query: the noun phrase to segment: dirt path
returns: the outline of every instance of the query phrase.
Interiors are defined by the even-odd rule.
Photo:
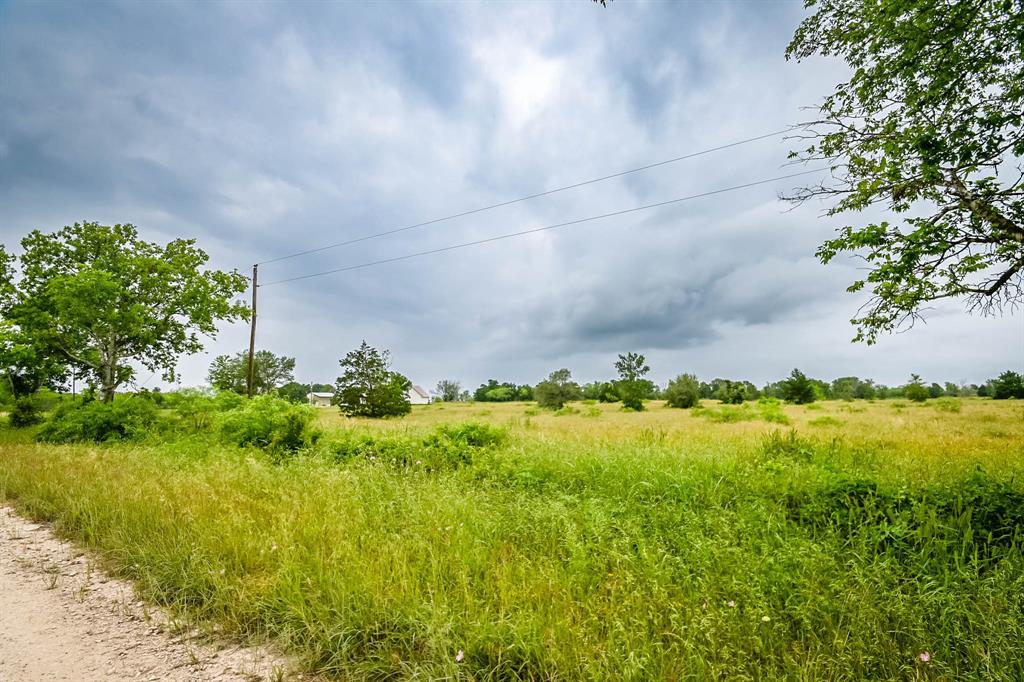
[[[128,583],[102,575],[90,560],[73,546],[55,538],[47,528],[18,517],[8,508],[0,506],[0,682],[35,682],[63,680],[79,682],[125,680],[247,682],[303,679],[299,674],[287,674],[287,662],[265,649],[213,643],[194,632],[177,635],[167,614],[143,607]]]

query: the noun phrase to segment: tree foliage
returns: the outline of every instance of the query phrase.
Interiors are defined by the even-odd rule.
[[[381,351],[369,346],[364,339],[359,348],[348,353],[339,363],[344,369],[343,375],[336,380],[334,400],[344,414],[350,417],[369,417],[376,418],[405,415],[411,412],[411,404],[407,393],[412,384],[408,378],[390,369],[390,354],[388,350]]]
[[[644,378],[650,370],[643,355],[631,352],[619,355],[614,365],[620,377],[615,383],[616,393],[621,400],[625,408],[640,411],[644,409],[643,400],[651,392],[652,383]]]
[[[805,404],[814,402],[817,396],[814,389],[814,385],[810,379],[802,372],[798,369],[794,369],[788,378],[780,382],[781,396],[784,400],[797,404]]]
[[[540,407],[559,410],[567,402],[580,399],[582,395],[581,390],[577,383],[572,381],[570,371],[564,368],[552,372],[547,379],[538,383],[534,390],[534,397]]]
[[[485,384],[481,384],[475,391],[472,399],[479,402],[504,402],[520,400],[524,401],[533,399],[533,388],[528,385],[518,385],[512,382],[499,382],[494,379],[489,379]]]
[[[696,376],[691,374],[681,374],[669,382],[664,394],[667,405],[670,407],[687,409],[698,405],[700,398],[700,383]]]
[[[1006,399],[1011,398],[1024,399],[1024,378],[1021,374],[1011,371],[1002,372],[999,377],[990,382],[990,387],[991,397],[995,399]]]
[[[929,392],[928,388],[917,374],[912,374],[909,383],[903,387],[903,397],[914,402],[925,402],[929,397]]]
[[[258,394],[267,393],[292,381],[296,359],[283,356],[278,356],[267,350],[259,350],[253,354],[253,393]],[[207,382],[215,389],[235,392],[243,395],[247,393],[248,359],[248,351],[240,351],[233,356],[222,355],[215,358],[208,371]]]
[[[20,242],[24,252],[18,260],[20,278],[5,285],[0,302],[0,316],[29,340],[39,357],[56,357],[98,388],[104,401],[112,401],[115,390],[133,377],[132,361],[173,381],[179,354],[197,352],[203,348],[200,336],[214,337],[218,323],[247,317],[247,307],[230,299],[247,288],[247,279],[239,273],[203,270],[209,257],[190,240],[178,239],[163,246],[141,240],[131,224],[108,226],[84,221],[49,234],[34,230]]]
[[[852,321],[858,329],[855,339],[873,343],[879,334],[914,324],[926,303],[946,298],[964,298],[971,309],[990,312],[1021,302],[1024,261],[1024,186],[1020,159],[1024,154],[1024,14],[1017,0],[962,0],[954,2],[831,0],[804,0],[815,12],[801,23],[786,54],[799,60],[818,55],[842,58],[852,68],[852,76],[821,103],[819,118],[805,125],[807,147],[791,155],[805,162],[827,161],[831,168],[831,181],[798,190],[789,199],[798,202],[820,196],[834,201],[829,214],[854,213],[876,206],[887,211],[891,219],[845,227],[817,250],[824,264],[849,251],[866,259],[869,274],[848,287],[851,292],[869,289],[872,296]]]
[[[436,390],[437,394],[443,402],[457,402],[463,399],[464,392],[459,381],[453,380],[441,380],[437,383]]]

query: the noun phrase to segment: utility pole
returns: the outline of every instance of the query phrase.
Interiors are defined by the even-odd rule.
[[[252,281],[251,325],[247,373],[247,397],[252,398],[254,391],[254,357],[256,328],[257,306],[258,268],[258,264],[253,264]]]

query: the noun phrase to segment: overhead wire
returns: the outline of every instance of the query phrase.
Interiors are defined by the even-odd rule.
[[[653,163],[547,190],[481,207],[405,226],[365,235],[334,243],[272,258],[256,263],[256,265],[264,265],[345,246],[432,225],[439,223],[554,194],[670,164],[783,134],[792,130],[792,126],[782,129]]]
[[[570,226],[680,203],[687,201],[810,174],[824,172],[830,169],[825,167],[750,182],[630,208],[531,229],[524,230],[393,257],[292,277],[285,278],[259,284],[260,288],[303,280],[385,264],[464,248]]]

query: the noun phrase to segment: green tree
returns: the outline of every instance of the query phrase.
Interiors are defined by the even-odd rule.
[[[214,337],[218,322],[247,318],[246,305],[230,300],[248,287],[247,279],[239,273],[203,270],[209,257],[190,240],[179,239],[162,246],[139,239],[136,228],[130,224],[107,226],[85,221],[49,234],[33,231],[21,241],[23,252],[19,259],[20,279],[8,285],[0,303],[0,316],[24,334],[41,353],[58,357],[82,377],[99,387],[101,399],[112,402],[115,390],[134,376],[132,361],[173,381],[179,355],[202,350],[201,336]]]
[[[334,400],[344,414],[350,417],[371,417],[376,418],[406,415],[412,410],[407,393],[412,384],[408,378],[390,369],[390,354],[387,350],[379,351],[367,344],[364,339],[359,348],[350,352],[339,363],[344,369],[343,375],[336,380]]]
[[[308,395],[312,390],[309,384],[305,384],[294,381],[290,381],[277,387],[276,392],[278,396],[293,403],[308,403]],[[334,388],[328,385],[326,391],[332,391]],[[243,391],[238,393],[244,394],[244,384]]]
[[[650,370],[642,354],[629,352],[625,354],[619,354],[615,366],[620,378],[615,383],[615,389],[625,408],[640,411],[644,409],[643,401],[650,391],[652,383],[644,378]]]
[[[691,374],[683,374],[670,381],[664,393],[665,399],[669,407],[688,409],[698,405],[700,398],[700,384],[696,376]]]
[[[278,356],[267,350],[258,350],[253,355],[253,391],[257,394],[267,393],[293,380],[295,359],[284,356]],[[211,364],[208,372],[207,381],[214,389],[230,391],[243,395],[247,394],[248,351],[241,351],[232,356],[222,355],[215,358]]]
[[[786,55],[801,60],[816,55],[842,58],[852,68],[852,76],[822,101],[818,119],[805,124],[807,147],[790,155],[805,162],[829,164],[832,180],[798,190],[787,198],[797,202],[823,197],[834,201],[829,214],[857,213],[868,207],[884,207],[890,216],[885,220],[845,227],[817,250],[823,264],[848,251],[864,256],[869,267],[868,275],[849,286],[851,292],[870,289],[872,296],[852,321],[858,329],[855,339],[874,343],[878,334],[913,325],[928,302],[946,298],[963,298],[970,309],[988,312],[1022,301],[1024,256],[1024,187],[1016,160],[1024,156],[1024,14],[1018,0],[961,0],[954,2],[831,0],[804,0],[815,11],[799,25]]]
[[[781,397],[785,400],[797,404],[805,404],[814,402],[816,399],[816,395],[814,383],[803,373],[798,369],[794,369],[788,378],[779,382]]]
[[[436,392],[444,402],[455,402],[460,401],[463,393],[461,385],[459,381],[451,380],[442,380],[437,383]]]
[[[903,387],[903,396],[907,399],[916,402],[925,402],[929,396],[928,388],[924,384],[918,374],[912,374],[910,382]]]
[[[582,392],[578,385],[571,380],[571,372],[564,368],[552,372],[546,380],[540,382],[534,389],[534,397],[540,407],[552,409],[560,409],[567,402],[580,399]]]
[[[34,343],[29,336],[0,319],[0,368],[3,384],[1,393],[9,394],[13,399],[26,398],[44,387],[56,389],[63,387],[68,375],[66,366],[60,357]]]
[[[998,378],[994,379],[990,382],[989,394],[995,399],[1006,399],[1011,398],[1024,399],[1024,378],[1022,375],[1012,371],[1005,371]]]

